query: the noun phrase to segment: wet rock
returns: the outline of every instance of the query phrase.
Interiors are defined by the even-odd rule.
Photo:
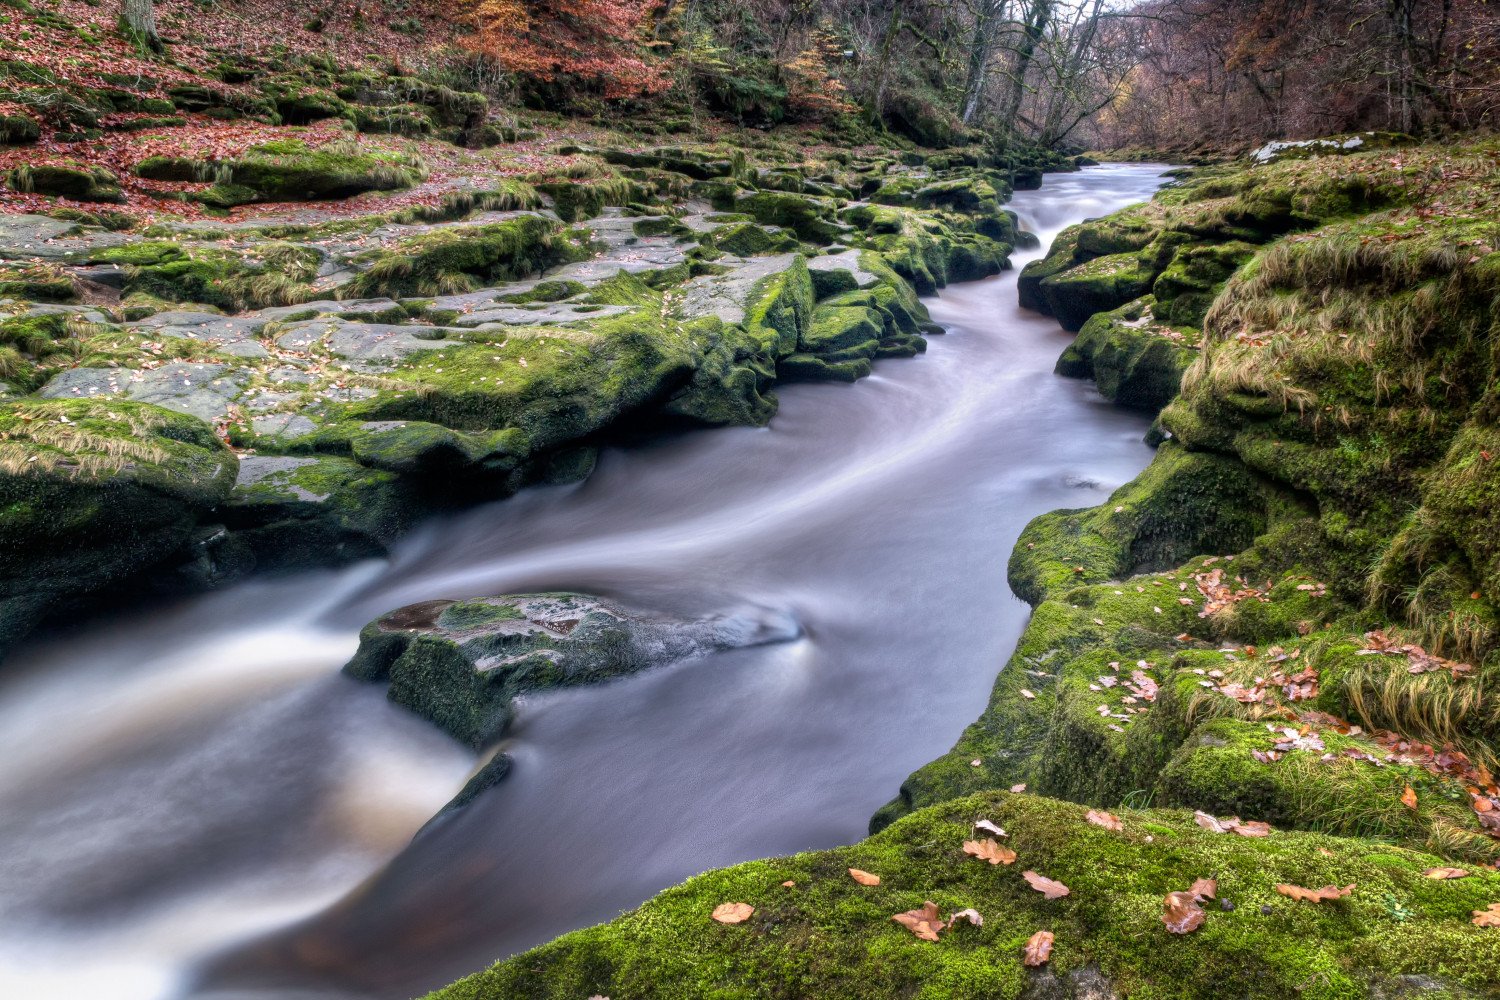
[[[1059,976],[1048,966],[1031,973],[1026,986],[1021,995],[1021,1000],[1119,1000],[1120,995],[1109,980],[1096,967],[1086,966]]]
[[[465,601],[431,601],[396,610],[363,629],[360,648],[344,672],[363,680],[389,682],[389,699],[407,707],[467,744],[479,746],[499,736],[511,719],[513,698],[524,693],[593,683],[720,650],[795,639],[801,630],[788,616],[777,614],[722,615],[696,621],[641,614],[584,594],[550,593],[505,596]]]
[[[139,403],[29,399],[0,405],[0,504],[6,515],[0,518],[0,651],[28,632],[59,602],[94,591],[147,568],[168,562],[192,541],[200,518],[225,500],[236,478],[236,459],[200,420]]]
[[[41,397],[51,399],[108,399],[121,398],[153,404],[209,422],[217,420],[225,414],[244,386],[247,375],[220,364],[178,362],[147,370],[108,368],[80,368],[65,370],[53,378],[39,393]]]

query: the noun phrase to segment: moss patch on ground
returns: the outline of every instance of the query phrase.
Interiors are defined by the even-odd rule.
[[[695,998],[897,997],[982,998],[1065,995],[1089,982],[1106,995],[1195,999],[1229,990],[1244,998],[1357,997],[1425,982],[1434,998],[1485,995],[1500,988],[1500,934],[1471,924],[1471,915],[1500,897],[1500,875],[1485,872],[1445,882],[1423,876],[1441,860],[1420,852],[1324,835],[1276,831],[1263,839],[1208,832],[1181,810],[1121,810],[1119,833],[1091,825],[1083,807],[1031,795],[990,792],[933,806],[852,847],[744,864],[696,877],[608,924],[570,934],[432,994],[435,1000],[604,996]],[[1202,928],[1188,935],[1171,935],[1162,922],[1164,896],[1187,890],[1198,879],[1217,880]],[[932,900],[945,918],[961,909],[977,909],[984,926],[962,924],[943,930],[936,942],[919,940],[890,917],[922,906]],[[962,852],[981,818],[1005,829],[1015,863],[995,867]],[[1349,896],[1332,903],[1301,902],[1278,893],[1277,884],[1354,886]],[[1040,970],[1023,965],[1023,945],[1041,929],[1056,935],[1050,963]],[[1028,886],[1021,871],[1034,871],[1068,886],[1068,896],[1050,901]],[[719,925],[709,915],[725,902],[747,902],[755,911],[744,924]],[[881,876],[879,886],[863,886],[849,877],[850,867]]]

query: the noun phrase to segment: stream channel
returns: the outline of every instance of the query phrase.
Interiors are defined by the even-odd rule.
[[[580,485],[540,488],[427,525],[380,562],[243,584],[141,612],[96,619],[29,645],[0,672],[0,998],[49,1000],[406,1000],[571,929],[605,920],[694,873],[744,860],[853,842],[910,771],[945,751],[980,711],[1030,612],[1006,585],[1007,556],[1026,521],[1052,508],[1094,506],[1147,465],[1146,417],[1108,405],[1089,383],[1054,376],[1053,365],[1070,338],[1054,320],[1018,308],[1015,272],[948,288],[927,304],[947,332],[916,359],[881,361],[861,383],[786,386],[770,428],[697,431],[603,452],[596,472]],[[366,622],[408,602],[570,589],[676,615],[792,615],[803,631],[798,640],[722,653],[605,684],[526,699],[503,746],[516,762],[511,776],[468,806],[422,829],[483,760],[340,671]],[[1010,205],[1045,247],[1064,226],[1146,199],[1164,180],[1159,165],[1113,165],[1048,176],[1041,190],[1016,193]],[[1017,270],[1042,251],[1017,252]]]

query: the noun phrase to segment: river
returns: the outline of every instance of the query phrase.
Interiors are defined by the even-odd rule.
[[[30,645],[0,673],[0,996],[45,1000],[405,1000],[565,931],[606,919],[694,873],[741,860],[853,842],[910,771],[943,752],[977,715],[1029,612],[1005,584],[1006,558],[1025,522],[1047,509],[1095,505],[1147,464],[1146,418],[1107,405],[1089,384],[1053,376],[1052,365],[1070,337],[1053,320],[1018,309],[1014,273],[948,288],[928,304],[946,330],[918,359],[883,361],[859,384],[786,386],[770,428],[697,431],[606,452],[586,483],[536,490],[426,526],[382,562],[247,584],[140,612],[93,620]],[[612,683],[527,699],[503,747],[516,760],[513,775],[465,809],[421,830],[483,760],[340,673],[365,622],[403,603],[545,589],[585,590],[648,609],[693,615],[735,610],[792,614],[804,630],[799,641],[724,653]],[[1049,177],[1040,191],[1017,193],[1011,205],[1045,246],[1063,226],[1145,199],[1162,182],[1160,166],[1114,165]]]

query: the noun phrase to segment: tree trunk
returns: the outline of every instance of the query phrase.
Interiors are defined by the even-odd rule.
[[[1010,92],[999,116],[1000,127],[1013,130],[1018,118],[1025,91],[1025,79],[1037,46],[1051,17],[1052,0],[1031,0],[1031,7],[1028,13],[1013,72]]]
[[[969,52],[964,102],[960,119],[966,124],[971,123],[977,111],[983,95],[994,48],[996,31],[1006,5],[1005,0],[980,0],[976,8],[974,30]]]
[[[893,0],[881,42],[876,81],[873,94],[872,109],[876,120],[884,120],[885,98],[888,84],[893,45],[904,24],[902,8],[902,0]]]
[[[122,0],[122,18],[127,28],[136,40],[158,53],[163,52],[163,46],[158,33],[154,13],[153,0]]]

